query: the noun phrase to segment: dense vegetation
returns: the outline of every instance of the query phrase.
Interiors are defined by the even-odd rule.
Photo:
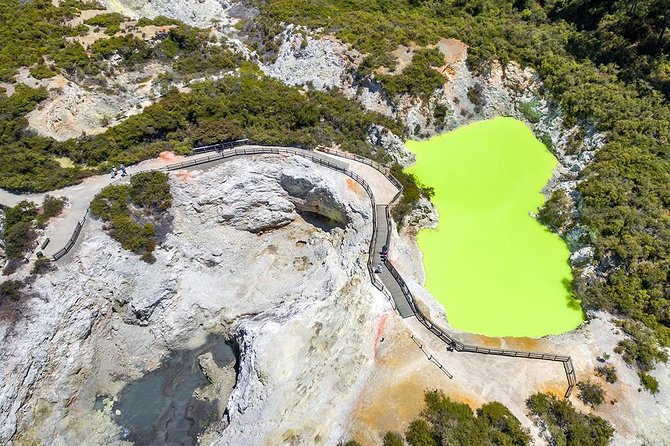
[[[106,224],[106,229],[112,238],[118,241],[126,249],[141,256],[142,260],[152,264],[155,260],[153,253],[159,239],[157,226],[168,222],[165,213],[170,207],[172,200],[167,174],[156,172],[143,172],[132,177],[129,185],[112,185],[105,188],[92,200],[90,209],[92,214],[102,219]]]
[[[438,88],[444,84],[445,78],[433,67],[439,67],[443,65],[443,56],[438,49],[423,49],[416,52],[412,58],[411,63],[398,74],[393,75],[389,74],[377,76],[378,81],[381,83],[387,93],[393,97],[403,94],[407,94],[419,97],[428,97]]]
[[[552,444],[561,445],[604,446],[608,444],[613,435],[614,431],[609,422],[595,415],[585,414],[576,411],[569,400],[560,399],[550,394],[536,393],[527,400],[527,406],[531,413],[545,424],[548,432],[554,440]]]
[[[483,71],[488,68],[487,61],[497,59],[505,63],[512,60],[537,68],[554,100],[562,106],[568,124],[578,123],[583,127],[593,126],[607,134],[607,142],[583,176],[585,180],[579,187],[583,200],[578,223],[587,225],[592,231],[590,242],[595,243],[597,258],[608,272],[605,280],[592,283],[575,282],[575,288],[585,307],[605,309],[640,322],[652,334],[636,341],[646,343],[645,349],[657,352],[656,341],[670,347],[670,108],[664,96],[668,94],[670,41],[667,30],[669,8],[663,0],[610,1],[604,0],[472,0],[253,0],[262,13],[252,27],[259,36],[271,36],[278,23],[285,21],[334,32],[338,37],[368,55],[366,70],[388,64],[389,52],[412,41],[424,47],[444,37],[457,37],[469,45],[469,59],[474,68]],[[534,119],[532,106],[526,106],[526,113]],[[641,329],[626,331],[635,338]],[[661,360],[663,356],[654,353],[650,356]]]
[[[35,248],[37,237],[37,228],[43,228],[49,219],[59,215],[62,211],[66,202],[66,198],[58,198],[47,195],[44,199],[42,206],[38,208],[32,201],[23,200],[13,207],[4,208],[4,219],[0,233],[0,244],[3,248],[8,260],[4,271],[5,275],[12,273],[23,262],[25,254]]]
[[[498,402],[493,402],[485,404],[474,413],[467,404],[452,401],[440,391],[430,391],[425,394],[426,406],[418,419],[411,422],[404,436],[394,432],[389,432],[384,438],[384,446],[401,446],[407,444],[411,446],[429,446],[450,445],[457,446],[480,445],[497,445],[520,446],[531,444],[531,438],[528,431],[523,427],[519,421],[505,406]]]

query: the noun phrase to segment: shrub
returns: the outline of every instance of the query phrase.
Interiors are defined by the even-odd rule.
[[[376,78],[390,96],[393,97],[403,94],[409,94],[415,96],[427,97],[444,84],[445,78],[433,68],[444,65],[444,58],[438,49],[421,49],[414,54],[410,63],[401,73],[394,75],[380,75]]]
[[[412,446],[437,446],[443,444],[468,445],[491,444],[503,444],[513,446],[522,446],[530,444],[531,438],[527,430],[523,428],[518,419],[501,403],[495,402],[484,404],[475,414],[467,404],[452,401],[440,391],[430,391],[425,393],[426,406],[422,412],[420,418],[411,422],[405,434],[406,442]],[[398,444],[402,444],[401,438],[390,433],[386,436],[392,441],[401,440]]]
[[[126,20],[121,14],[117,13],[104,13],[92,17],[86,20],[84,23],[91,26],[101,27],[105,28],[105,33],[109,35],[113,35],[119,32],[121,29],[120,25]]]
[[[10,259],[18,259],[23,257],[26,252],[34,248],[37,237],[32,221],[21,221],[6,228],[3,232],[3,238],[5,246],[5,252]]]
[[[395,432],[387,432],[383,439],[383,446],[404,446],[404,442],[401,435]]]
[[[561,189],[557,189],[539,210],[538,215],[539,220],[556,232],[560,232],[572,225],[572,203],[569,197],[565,191]]]
[[[50,218],[55,217],[61,214],[67,201],[67,197],[61,197],[57,198],[50,195],[45,195],[42,206],[40,212],[37,216],[37,223],[39,227],[43,227]]]
[[[538,123],[542,117],[542,113],[539,109],[539,102],[537,99],[533,99],[533,100],[525,102],[520,102],[517,107],[519,111],[525,118],[525,119],[531,123]]]
[[[553,444],[591,446],[604,446],[608,444],[613,435],[614,431],[609,422],[597,416],[578,412],[569,400],[562,400],[553,395],[537,393],[527,399],[527,407],[532,414],[546,424],[548,432],[553,440]]]
[[[107,223],[107,230],[110,236],[119,242],[123,248],[139,255],[144,262],[152,263],[156,260],[152,254],[157,244],[157,234],[155,223],[169,207],[172,201],[167,174],[159,172],[143,172],[132,177],[129,185],[112,185],[105,188],[92,200],[90,208],[93,215],[98,217]]]
[[[596,374],[602,378],[607,382],[611,384],[615,383],[618,379],[615,367],[610,365],[604,365],[602,366],[598,366],[595,370]]]
[[[39,80],[53,77],[59,74],[44,63],[39,63],[30,69],[31,76]]]
[[[172,198],[167,174],[159,172],[144,172],[133,176],[130,183],[129,196],[133,204],[156,213],[160,213],[165,211],[171,206]]]
[[[578,398],[584,403],[588,405],[593,408],[595,408],[603,403],[605,399],[605,393],[601,386],[595,383],[589,381],[584,382],[580,382],[576,385],[579,391]]]
[[[656,362],[666,362],[668,359],[668,355],[658,344],[654,336],[652,331],[641,323],[636,321],[622,321],[619,324],[625,333],[632,337],[620,341],[614,351],[622,356],[626,362],[635,366],[640,370],[645,372],[653,369]]]
[[[396,163],[392,166],[391,171],[392,175],[403,185],[403,193],[399,201],[392,209],[391,213],[396,222],[400,225],[402,225],[405,217],[413,210],[416,204],[421,197],[430,198],[434,195],[434,189],[423,185],[419,183],[415,175],[404,171],[401,166]]]
[[[641,383],[643,387],[653,394],[657,394],[659,391],[659,385],[657,380],[652,376],[644,372],[640,371],[639,370],[638,375]]]
[[[42,274],[51,270],[52,266],[51,262],[48,258],[44,257],[39,257],[35,262],[31,271],[31,274]]]
[[[18,301],[22,296],[21,288],[23,287],[23,282],[16,280],[8,280],[0,283],[0,304],[8,300]]]

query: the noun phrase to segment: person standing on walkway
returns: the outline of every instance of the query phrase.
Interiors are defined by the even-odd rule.
[[[113,166],[110,173],[111,173],[111,178],[115,178],[117,174],[117,170],[116,166]]]
[[[121,176],[123,177],[127,176],[126,166],[125,168],[124,164],[121,164],[120,166]]]

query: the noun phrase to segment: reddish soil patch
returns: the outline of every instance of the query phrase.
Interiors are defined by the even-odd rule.
[[[180,181],[184,183],[186,183],[192,180],[193,176],[191,172],[189,171],[179,171],[175,173],[175,177]]]
[[[159,158],[164,161],[172,161],[176,159],[176,154],[175,156],[174,152],[168,151],[164,151],[159,154]]]

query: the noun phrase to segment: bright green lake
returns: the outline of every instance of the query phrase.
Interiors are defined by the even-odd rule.
[[[472,124],[422,142],[409,141],[406,146],[416,154],[417,163],[409,169],[423,183],[434,187],[436,195],[433,199],[440,216],[438,228],[421,230],[417,240],[422,252],[428,290],[444,305],[449,323],[456,329],[491,336],[521,336],[538,337],[548,334],[557,334],[576,328],[583,320],[581,306],[570,296],[571,271],[568,263],[569,251],[564,242],[529,215],[544,203],[544,197],[540,192],[550,178],[557,161],[523,122],[509,118],[497,118]]]

